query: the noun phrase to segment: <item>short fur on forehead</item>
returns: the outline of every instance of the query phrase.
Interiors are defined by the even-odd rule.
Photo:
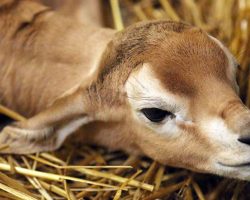
[[[100,75],[99,76],[100,80],[104,80],[104,77],[113,72],[123,65],[129,64],[128,68],[132,69],[138,64],[145,61],[146,57],[145,56],[153,52],[153,48],[157,45],[164,39],[171,37],[171,33],[175,32],[180,33],[193,27],[184,23],[179,22],[167,21],[152,21],[150,22],[143,22],[135,24],[116,34],[115,38],[108,44],[107,50],[104,54],[102,59]]]
[[[135,24],[127,28],[123,31],[117,33],[110,43],[108,45],[103,55],[100,63],[99,72],[97,76],[97,81],[90,86],[89,90],[89,94],[93,96],[96,91],[99,91],[98,95],[103,96],[102,100],[105,100],[108,105],[112,102],[113,106],[114,104],[113,102],[119,102],[117,98],[125,100],[124,98],[118,95],[119,86],[123,86],[128,78],[129,74],[134,70],[138,69],[139,66],[153,56],[157,56],[158,49],[157,48],[161,42],[167,38],[170,38],[173,33],[181,33],[188,30],[192,29],[192,26],[184,23],[179,22],[167,21],[152,21],[148,22],[143,22]]]
[[[123,31],[116,34],[115,38],[110,42],[102,58],[98,80],[98,82],[110,87],[124,84],[132,70],[136,70],[138,65],[146,62],[151,63],[152,69],[156,74],[157,78],[163,83],[163,85],[174,92],[182,93],[188,95],[193,95],[196,91],[195,84],[189,84],[193,78],[195,73],[206,75],[214,75],[221,79],[225,79],[227,61],[225,53],[223,51],[205,32],[198,28],[181,22],[165,21],[155,21],[151,22],[144,22],[133,25],[127,28]]]
[[[198,93],[201,86],[200,91],[204,91],[204,86],[202,85],[207,83],[206,80],[212,79],[224,82],[230,82],[227,72],[229,69],[229,61],[225,53],[221,47],[212,40],[210,38],[205,32],[194,28],[184,34],[176,34],[160,44],[160,48],[158,48],[158,55],[154,55],[150,61],[152,69],[155,73],[157,79],[159,79],[163,86],[175,93],[179,93],[188,96],[193,96]]]

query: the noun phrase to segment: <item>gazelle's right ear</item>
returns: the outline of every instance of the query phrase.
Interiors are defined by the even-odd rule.
[[[0,134],[0,146],[6,145],[9,147],[0,152],[2,153],[13,153],[17,154],[34,153],[36,152],[53,150],[61,146],[66,137],[72,133],[81,126],[92,121],[92,117],[88,113],[86,105],[85,106],[82,92],[79,90],[75,92],[58,100],[52,105],[44,111],[25,121],[16,123],[10,126],[5,127]]]

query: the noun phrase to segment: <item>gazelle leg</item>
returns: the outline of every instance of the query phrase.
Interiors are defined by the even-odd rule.
[[[28,121],[18,122],[12,125],[5,127],[0,134],[0,150],[2,146],[9,146],[0,151],[0,153],[7,153],[22,154],[39,152],[44,151],[49,151],[53,150],[57,148],[62,144],[66,137],[82,125],[88,123],[90,120],[85,112],[83,103],[81,95],[77,93],[71,95],[58,100],[50,107],[44,111],[27,120]]]

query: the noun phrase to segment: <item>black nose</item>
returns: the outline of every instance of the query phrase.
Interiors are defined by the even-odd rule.
[[[238,138],[238,141],[245,144],[250,145],[250,136],[245,136]]]

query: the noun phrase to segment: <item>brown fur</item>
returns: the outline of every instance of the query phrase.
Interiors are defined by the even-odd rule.
[[[235,89],[234,77],[228,76],[230,69],[228,59],[222,49],[202,30],[183,23],[164,21],[154,21],[135,24],[118,33],[113,30],[88,26],[81,22],[77,17],[69,16],[70,11],[63,9],[54,11],[32,0],[10,0],[0,4],[0,35],[2,39],[0,43],[1,54],[0,59],[1,69],[0,91],[1,103],[30,118],[26,121],[6,127],[0,135],[0,143],[9,144],[10,148],[3,153],[28,153],[51,150],[60,147],[65,138],[61,136],[65,126],[78,121],[84,125],[78,132],[83,142],[99,144],[137,154],[145,154],[165,164],[202,171],[218,173],[211,165],[212,156],[220,153],[221,147],[212,141],[201,124],[211,117],[216,117],[224,120],[228,127],[233,130],[239,130],[238,126],[231,127],[234,120],[226,113],[228,102],[237,100],[237,107],[242,108],[242,104],[237,96]],[[144,63],[150,63],[151,76],[160,82],[159,90],[163,88],[162,93],[169,92],[188,104],[188,117],[192,123],[181,121],[177,122],[181,137],[171,137],[159,134],[136,118],[127,96],[124,86],[131,75],[139,72],[144,67]],[[78,9],[77,1],[67,1],[72,3],[72,9]],[[239,126],[246,128],[249,120],[247,120]]]
[[[45,7],[35,2],[34,1],[14,1],[9,12],[7,8],[1,13],[2,40],[0,44],[4,52],[2,52],[0,61],[2,66],[0,70],[3,77],[0,82],[2,103],[27,117],[31,116],[45,108],[66,91],[83,82],[88,76],[89,71],[97,65],[94,59],[98,59],[105,46],[113,32],[112,30],[95,28],[91,27],[85,29],[86,25],[62,15],[57,14]],[[89,49],[90,44],[98,42],[98,45],[91,49]],[[27,96],[32,99],[27,103]],[[29,15],[24,15],[29,11]],[[60,73],[60,77],[55,75]],[[22,24],[26,24],[24,28]],[[19,27],[23,27],[20,31]],[[17,76],[21,78],[13,78]],[[56,87],[59,83],[60,87]],[[14,88],[9,86],[14,85]]]

